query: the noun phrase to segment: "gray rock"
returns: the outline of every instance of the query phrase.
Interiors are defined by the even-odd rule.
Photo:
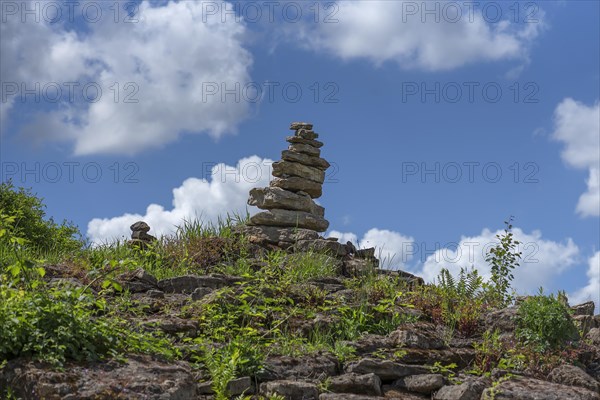
[[[136,232],[147,232],[151,229],[149,225],[143,221],[139,221],[137,222],[136,222],[130,226],[131,231]]]
[[[319,136],[318,134],[311,130],[312,128],[310,129],[298,129],[296,132],[296,136],[300,137],[304,139],[311,140],[317,139]]]
[[[290,176],[294,176],[310,180],[322,184],[325,178],[325,172],[321,169],[314,168],[297,162],[283,160],[272,163],[272,172],[273,176],[283,178]]]
[[[518,377],[500,383],[494,390],[490,388],[484,390],[481,399],[512,400],[600,400],[600,394],[591,391],[583,388],[558,384],[539,380],[531,378]]]
[[[195,301],[199,300],[203,298],[214,291],[215,289],[208,287],[197,287],[191,294],[191,299]]]
[[[548,376],[549,381],[565,385],[582,387],[595,392],[600,393],[600,383],[593,378],[579,367],[572,365],[564,364],[552,370]]]
[[[133,231],[131,237],[134,240],[138,240],[146,242],[151,242],[157,240],[156,237],[153,236],[143,231]]]
[[[325,159],[308,155],[301,153],[295,152],[288,150],[284,150],[282,153],[282,159],[288,161],[296,162],[312,167],[323,170],[325,170],[330,167],[330,163],[325,160]]]
[[[518,310],[518,306],[511,306],[506,308],[490,312],[486,314],[484,319],[485,321],[486,328],[492,331],[497,329],[502,333],[513,333],[516,329],[516,319]]]
[[[310,195],[311,198],[319,198],[322,194],[322,185],[316,182],[298,177],[290,177],[286,178],[274,178],[270,183],[270,187],[277,187],[295,192],[302,191]]]
[[[345,245],[340,244],[340,243],[322,239],[314,239],[312,240],[299,240],[296,244],[295,249],[299,251],[313,251],[319,253],[324,253],[329,254],[336,257],[342,257],[346,255],[347,249]]]
[[[578,305],[572,306],[571,309],[573,311],[573,315],[577,316],[578,315],[585,315],[593,317],[594,315],[595,305],[593,301],[589,301]]]
[[[280,356],[268,356],[263,365],[263,370],[256,374],[257,379],[262,381],[283,380],[314,379],[324,379],[329,376],[338,375],[338,360],[333,356],[329,354],[315,354],[300,357]]]
[[[151,290],[158,288],[158,282],[156,278],[148,273],[142,268],[139,268],[134,271],[121,274],[117,279],[123,288],[128,290],[133,293],[145,292]]]
[[[254,226],[248,225],[242,227],[239,231],[246,236],[250,242],[263,245],[266,244],[272,244],[276,245],[281,244],[286,244],[290,245],[301,240],[315,240],[320,236],[316,231],[307,229],[302,229],[288,228],[259,225]]]
[[[475,380],[456,385],[450,385],[444,386],[435,393],[434,400],[479,400],[487,385],[482,380]]]
[[[296,193],[291,191],[276,187],[264,187],[262,188],[255,188],[250,191],[248,202],[249,205],[256,206],[261,209],[281,209],[303,211],[322,216],[324,215],[324,208],[316,204],[308,194],[300,192]]]
[[[111,361],[100,363],[73,364],[63,371],[52,370],[42,365],[21,359],[13,360],[0,372],[0,388],[11,387],[16,397],[25,399],[61,399],[66,400],[124,398],[135,400],[186,400],[196,398],[196,382],[188,363],[173,361],[164,363],[147,356],[131,356],[125,362]]]
[[[362,394],[380,396],[382,395],[381,384],[381,379],[373,373],[360,375],[352,373],[337,376],[332,378],[328,387],[328,390],[339,393],[345,393]]]
[[[197,288],[204,287],[216,289],[230,285],[226,279],[220,277],[212,276],[185,275],[177,277],[165,279],[158,282],[158,287],[166,293],[186,293],[190,294],[196,290]]]
[[[319,396],[319,400],[384,400],[385,397],[354,394],[342,393],[344,394],[332,393],[324,393]]]
[[[372,273],[376,267],[373,262],[373,261],[360,258],[353,258],[355,257],[344,260],[343,267],[344,275],[350,277],[360,277]]]
[[[319,141],[315,140],[309,140],[296,136],[286,137],[287,142],[292,144],[292,146],[296,145],[307,146],[311,147],[313,149],[320,149],[323,145],[323,143]],[[289,149],[294,151],[298,151],[291,148],[291,145]],[[313,154],[311,155],[315,155],[319,156],[317,154]],[[306,152],[304,151],[299,151],[302,152]]]
[[[313,128],[313,124],[305,122],[292,122],[290,126],[290,130],[296,130],[303,129],[310,130]]]
[[[311,145],[306,143],[314,142],[312,141],[308,141],[304,139],[298,138],[290,138],[293,139],[292,143],[288,146],[288,150],[292,152],[302,153],[307,155],[316,157],[320,157],[321,151],[320,149]]]
[[[417,323],[419,324],[410,325],[401,328],[391,333],[390,337],[397,347],[425,349],[441,349],[445,347],[444,341],[438,334],[434,325],[423,323]]]
[[[585,338],[591,341],[593,345],[598,346],[600,346],[600,328],[593,328],[586,334]]]
[[[143,324],[148,328],[153,329],[158,329],[168,334],[174,335],[180,333],[195,335],[198,329],[198,324],[190,320],[174,317],[170,317],[166,318],[162,318],[150,319]]]
[[[420,375],[414,375],[408,376],[399,380],[394,383],[394,385],[404,388],[412,392],[414,392],[426,394],[430,394],[444,386],[445,382],[444,377],[440,374],[422,374]]]
[[[329,227],[329,222],[322,217],[302,211],[294,211],[288,210],[275,209],[267,211],[259,212],[250,218],[249,224],[254,225],[262,225],[284,227],[310,229],[319,232],[325,231]]]
[[[356,362],[350,363],[346,368],[346,372],[350,373],[365,374],[373,373],[380,377],[381,381],[389,381],[396,380],[409,375],[423,374],[429,372],[426,368],[419,366],[407,365],[394,362],[387,360],[365,358]]]
[[[155,299],[160,299],[165,298],[165,293],[159,290],[151,289],[153,290],[148,290],[146,294],[147,294],[148,297]]]
[[[279,381],[274,381],[262,383],[260,386],[260,393],[266,396],[278,395],[282,396],[287,400],[317,400],[319,397],[319,392],[317,386],[313,383],[289,380],[281,380]]]

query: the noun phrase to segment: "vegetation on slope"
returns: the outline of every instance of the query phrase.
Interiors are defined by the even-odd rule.
[[[218,399],[228,399],[227,383],[238,376],[260,376],[266,357],[276,355],[298,356],[318,352],[329,352],[342,361],[353,359],[355,350],[349,343],[369,334],[387,335],[406,322],[429,321],[440,324],[448,342],[458,337],[476,339],[477,357],[470,372],[482,376],[497,367],[513,370],[545,371],[553,365],[575,359],[585,349],[570,318],[568,305],[558,297],[539,294],[524,300],[519,309],[517,342],[509,342],[496,331],[485,330],[482,319],[486,313],[514,304],[514,296],[510,284],[520,256],[511,232],[511,220],[487,259],[492,268],[492,278],[487,282],[474,270],[462,270],[456,278],[443,268],[436,284],[410,285],[401,278],[377,273],[375,268],[343,281],[345,295],[332,296],[312,283],[339,275],[339,260],[328,255],[308,252],[291,254],[281,251],[261,251],[238,235],[233,227],[244,222],[239,218],[227,218],[214,225],[194,221],[186,222],[173,237],[161,239],[142,249],[122,241],[95,247],[84,246],[76,227],[66,223],[59,225],[45,218],[42,201],[28,191],[1,184],[0,196],[0,367],[11,359],[25,357],[49,363],[57,369],[69,362],[122,358],[131,353],[145,353],[168,359],[181,359],[191,362],[210,379]],[[238,277],[238,284],[221,288],[176,310],[168,309],[149,310],[148,304],[137,301],[122,286],[122,275],[139,268],[160,279],[192,274],[222,274]],[[194,320],[199,328],[191,333],[166,334],[141,323],[148,314]],[[391,354],[380,354],[384,358],[401,359],[405,353],[399,348]],[[436,365],[437,370],[450,371],[449,367]],[[58,269],[62,279],[51,279]],[[77,278],[73,284],[66,277]]]

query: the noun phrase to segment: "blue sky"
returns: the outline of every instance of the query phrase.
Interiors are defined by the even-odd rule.
[[[249,188],[268,185],[270,162],[279,159],[291,121],[311,121],[325,144],[321,155],[332,163],[320,202],[325,207],[331,235],[366,246],[377,246],[389,264],[434,279],[442,266],[454,271],[473,265],[487,273],[483,252],[510,214],[515,216],[515,233],[523,243],[524,262],[514,283],[519,292],[535,292],[542,284],[549,292],[564,288],[575,301],[600,300],[600,116],[598,104],[600,89],[600,8],[598,2],[375,2],[153,2],[109,3],[86,1],[70,9],[62,2],[1,2],[1,142],[2,181],[11,178],[16,185],[30,187],[46,200],[48,215],[73,221],[95,242],[129,235],[128,226],[137,219],[147,220],[155,234],[168,234],[176,224],[197,214],[210,221],[230,211],[244,211]]]

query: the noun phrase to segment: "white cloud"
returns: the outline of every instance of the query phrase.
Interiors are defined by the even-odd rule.
[[[563,160],[569,165],[579,169],[589,169],[589,176],[587,182],[588,191],[579,198],[576,210],[582,217],[595,216],[600,216],[600,105],[597,101],[593,106],[588,106],[567,97],[556,108],[554,114],[555,129],[551,137],[566,144],[562,154]]]
[[[24,24],[19,17],[8,16],[2,25],[1,40],[3,81],[26,83],[30,88],[38,81],[42,86],[55,81],[63,90],[62,101],[50,110],[32,117],[32,123],[23,129],[24,134],[39,141],[60,139],[74,142],[74,152],[79,155],[106,153],[132,154],[150,148],[157,148],[177,139],[181,133],[207,133],[214,137],[235,131],[237,125],[249,112],[249,101],[237,101],[230,95],[223,102],[220,95],[204,96],[206,85],[226,83],[230,89],[237,82],[248,83],[252,56],[242,45],[247,36],[246,26],[231,19],[223,23],[220,16],[203,13],[203,3],[187,1],[165,3],[156,7],[144,0],[139,6],[139,23],[114,22],[112,11],[107,8],[99,22],[87,24],[88,32],[67,31],[62,23],[50,24],[41,19],[37,24],[31,17]],[[94,82],[101,86],[102,95],[97,102],[69,101],[65,82],[79,82],[74,92],[80,94],[84,84]],[[14,111],[15,99],[11,98],[2,107],[2,118],[6,117],[10,108]],[[91,98],[96,97],[93,87],[88,93]],[[126,98],[139,101],[135,103],[124,102]]]
[[[574,305],[589,301],[594,301],[596,306],[596,314],[600,308],[600,250],[593,255],[593,256],[588,259],[588,265],[587,276],[589,280],[586,286],[576,291],[571,295],[569,297],[570,304]]]
[[[365,58],[377,64],[392,60],[403,67],[413,67],[431,70],[443,70],[455,68],[471,63],[512,59],[527,62],[529,45],[538,35],[543,25],[543,13],[538,9],[537,22],[518,25],[510,22],[506,14],[496,22],[492,11],[476,6],[470,10],[462,3],[454,2],[449,6],[443,2],[383,1],[341,1],[336,3],[339,10],[331,17],[339,22],[322,22],[315,27],[314,23],[305,26],[302,39],[310,48],[333,54],[343,59]],[[437,15],[426,14],[426,9],[438,7]],[[298,36],[298,26],[290,27],[290,35]],[[484,13],[489,22],[484,19]]]
[[[515,268],[512,286],[519,293],[535,293],[540,286],[546,287],[568,269],[577,263],[579,255],[579,249],[570,237],[563,242],[556,242],[542,238],[541,232],[537,230],[527,233],[518,228],[513,228],[514,239],[520,242],[518,248],[522,255],[519,266]],[[490,267],[485,260],[488,250],[498,243],[496,235],[505,233],[501,230],[493,232],[488,229],[484,229],[479,236],[468,237],[462,236],[458,244],[442,248],[426,258],[418,273],[428,282],[435,282],[441,268],[446,268],[456,276],[461,268],[470,268],[474,266],[484,278],[488,279],[491,275]]]
[[[199,218],[206,222],[216,222],[218,218],[233,213],[244,215],[247,208],[252,215],[258,209],[246,205],[250,188],[268,186],[271,176],[271,160],[252,156],[240,160],[235,168],[221,163],[213,167],[211,180],[192,178],[186,179],[180,187],[173,189],[173,196],[172,209],[166,210],[163,206],[156,204],[150,204],[144,214],[132,214],[128,213],[118,217],[102,219],[96,218],[90,221],[88,225],[87,235],[92,242],[99,243],[110,242],[116,238],[129,237],[131,224],[139,220],[143,220],[149,224],[151,228],[150,234],[157,236],[173,234],[176,226],[181,225],[184,221]]]
[[[333,230],[329,232],[329,237],[337,237],[343,243],[350,241],[360,248],[365,248],[376,247],[376,255],[380,260],[383,268],[404,268],[406,262],[411,260],[412,256],[409,252],[415,239],[397,232],[383,229],[372,228],[363,235],[362,239],[358,240],[357,234],[351,233],[345,233]]]

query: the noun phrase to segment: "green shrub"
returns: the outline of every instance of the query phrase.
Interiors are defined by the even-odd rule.
[[[573,340],[578,338],[578,332],[570,315],[570,311],[566,304],[553,295],[547,296],[543,295],[543,291],[540,287],[539,294],[528,298],[520,305],[516,321],[517,325],[516,337],[525,344],[530,344],[535,346],[542,351],[550,349],[556,349],[562,346],[568,341]]]
[[[15,217],[14,231],[15,235],[26,240],[30,249],[40,252],[69,252],[80,249],[83,245],[82,236],[77,227],[65,221],[59,225],[52,218],[45,219],[45,206],[40,198],[36,197],[29,189],[20,188],[16,190],[10,180],[9,182],[0,183],[0,212],[6,216]]]

